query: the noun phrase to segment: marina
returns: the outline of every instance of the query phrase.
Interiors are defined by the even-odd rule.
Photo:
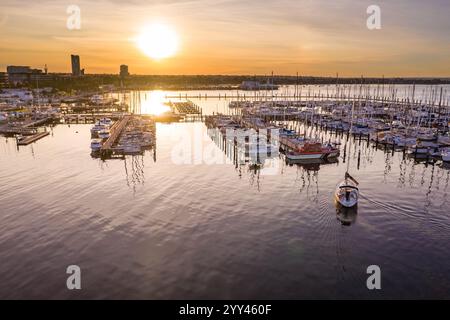
[[[144,119],[140,117],[127,115],[113,123],[111,119],[107,118],[103,118],[97,122],[91,130],[91,135],[94,139],[91,140],[92,156],[99,156],[103,158],[122,157],[127,154],[141,154],[146,148],[152,148],[155,144],[155,122],[151,119]]]
[[[72,253],[62,260],[52,254],[63,239],[75,239],[74,251],[80,252],[87,269],[103,265],[104,271],[112,271],[115,264],[122,267],[113,281],[117,290],[108,290],[108,297],[167,297],[262,298],[266,297],[299,298],[311,296],[330,298],[338,294],[343,297],[369,297],[369,292],[354,287],[364,275],[364,266],[380,258],[389,270],[384,298],[430,296],[445,297],[450,283],[441,276],[450,263],[446,257],[450,224],[448,197],[450,177],[448,128],[445,124],[449,114],[448,107],[393,104],[362,100],[278,100],[168,99],[165,92],[112,93],[119,104],[128,103],[129,107],[122,113],[74,114],[54,113],[52,121],[28,129],[33,135],[46,128],[47,137],[16,149],[16,139],[6,134],[0,143],[1,165],[6,168],[12,161],[19,163],[7,172],[0,198],[6,211],[14,211],[14,216],[7,216],[1,233],[8,234],[5,229],[28,218],[30,207],[43,212],[34,217],[38,226],[50,225],[60,231],[45,236],[52,244],[44,252],[48,262],[43,262],[40,255],[30,254],[24,262],[45,269],[61,268],[79,254]],[[85,298],[100,297],[108,285],[93,278],[86,281],[97,289],[82,293]],[[407,269],[412,279],[408,285],[392,280],[405,275],[405,266],[399,260],[416,265]],[[29,193],[41,200],[19,205],[17,200]],[[24,245],[34,248],[40,234],[22,239]],[[12,276],[4,285],[13,286],[23,281]],[[318,278],[321,273],[338,274],[338,284],[334,278]],[[212,291],[208,283],[214,278],[217,283],[217,291]],[[152,270],[130,267],[137,264],[151,265]],[[291,282],[303,284],[301,289],[288,286]],[[57,297],[67,297],[69,293],[60,289]],[[211,241],[217,243],[221,254],[210,246]],[[250,284],[244,291],[238,284],[243,281]],[[229,283],[227,273],[240,280]],[[46,281],[55,285],[58,280],[50,276]],[[40,297],[30,291],[26,297]],[[193,268],[192,261],[196,261],[202,265]],[[32,283],[39,280],[30,277],[26,280]],[[219,272],[225,265],[229,273]],[[170,249],[178,258],[171,259]],[[69,223],[70,229],[60,227]],[[14,189],[6,193],[6,186]],[[68,223],[63,216],[71,217]],[[166,253],[158,252],[160,246]]]
[[[404,0],[371,2],[351,0],[323,1],[294,0],[238,1],[65,1],[49,0],[32,3],[16,0],[0,1],[0,27],[2,32],[0,78],[0,300],[141,300],[152,317],[161,313],[162,319],[243,318],[289,319],[307,314],[302,300],[323,300],[355,313],[348,300],[450,300],[450,91],[449,0],[428,1]],[[321,308],[318,303],[311,304],[311,312],[327,310],[335,316],[336,308]],[[426,305],[416,304],[401,309],[415,314]]]

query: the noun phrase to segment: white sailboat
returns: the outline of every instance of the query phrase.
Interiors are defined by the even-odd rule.
[[[441,156],[443,161],[446,162],[450,162],[450,148],[446,148],[441,151]]]
[[[347,163],[347,168],[344,179],[337,187],[335,191],[335,199],[338,203],[344,207],[349,208],[355,207],[357,205],[359,197],[359,190],[358,186],[359,184],[349,173],[351,153],[350,151],[351,145],[349,147],[349,157]],[[354,107],[355,105],[353,101],[351,120],[351,129],[353,125]]]

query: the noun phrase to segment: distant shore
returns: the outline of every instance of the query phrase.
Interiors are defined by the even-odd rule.
[[[367,84],[386,85],[400,84],[435,85],[450,84],[450,78],[440,77],[433,78],[415,77],[375,78],[371,77],[367,78],[361,77],[334,77],[290,76],[280,75],[276,76],[226,75],[132,75],[122,78],[118,75],[104,74],[90,74],[80,77],[73,77],[67,74],[55,73],[48,75],[47,79],[39,82],[38,84],[34,82],[27,84],[11,84],[7,82],[2,82],[2,88],[26,87],[34,88],[38,85],[40,87],[50,87],[64,91],[76,90],[85,91],[104,86],[111,86],[131,90],[167,90],[172,91],[191,90],[236,90],[243,81],[257,81],[261,83],[272,83],[276,85],[327,85],[358,84],[369,85]]]

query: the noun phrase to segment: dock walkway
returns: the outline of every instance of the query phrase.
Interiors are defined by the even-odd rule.
[[[32,143],[50,134],[46,131],[44,132],[40,132],[35,134],[31,136],[28,136],[20,140],[17,140],[17,145],[20,146],[24,146]]]
[[[113,149],[113,145],[116,143],[123,131],[126,127],[128,123],[131,118],[131,116],[125,116],[120,120],[114,123],[110,130],[110,135],[108,139],[103,143],[101,150],[101,154],[105,154],[112,153]]]
[[[21,127],[26,128],[35,127],[46,123],[54,119],[51,117],[46,117],[41,119],[31,121],[31,122],[25,124]]]

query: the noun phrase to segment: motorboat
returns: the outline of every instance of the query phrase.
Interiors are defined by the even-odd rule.
[[[450,149],[448,148],[444,149],[441,152],[442,161],[445,162],[450,162]]]
[[[91,150],[94,152],[96,152],[100,150],[102,146],[102,140],[100,139],[92,139],[91,142]]]
[[[101,125],[109,127],[112,125],[112,120],[108,118],[102,118],[97,122]]]
[[[302,145],[292,151],[286,153],[286,158],[290,160],[298,160],[319,159],[329,159],[338,157],[340,153],[339,149],[336,148],[329,144],[325,146],[319,142],[306,142]]]
[[[326,152],[325,154],[321,143],[317,143],[307,142],[293,151],[290,151],[286,153],[286,158],[290,160],[296,160],[317,159],[321,159],[326,157]]]
[[[16,141],[19,142],[23,141],[25,138],[22,134],[18,134],[17,136],[16,134]]]
[[[284,128],[280,128],[282,129],[279,129],[279,134],[280,136],[289,137],[294,137],[296,136],[296,132],[293,130],[288,129]]]
[[[127,155],[133,155],[142,153],[142,149],[140,145],[136,144],[128,144],[123,147],[123,153]]]
[[[91,135],[94,136],[98,136],[98,134],[100,131],[108,129],[106,126],[98,123],[96,124],[92,127],[90,131],[91,131]]]
[[[99,138],[104,140],[109,138],[110,134],[110,131],[106,129],[104,129],[98,132],[98,136]]]
[[[147,133],[147,132],[143,134],[141,143],[141,147],[146,148],[153,146],[154,142],[153,135],[151,133]]]
[[[430,149],[431,148],[423,146],[420,144],[415,144],[410,147],[407,152],[409,154],[413,154],[426,155],[429,153]]]
[[[326,146],[322,148],[322,150],[325,154],[325,158],[328,159],[337,158],[340,154],[340,150],[332,145],[331,144],[327,144]]]

